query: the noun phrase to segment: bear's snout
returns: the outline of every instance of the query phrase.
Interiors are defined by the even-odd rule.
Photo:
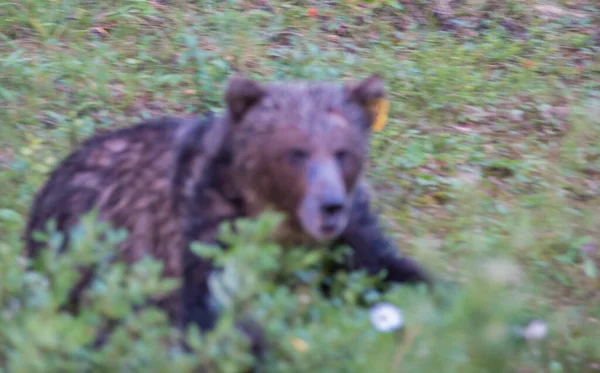
[[[347,207],[348,201],[345,184],[339,169],[334,161],[328,159],[315,162],[312,166],[309,181],[309,185],[299,207],[298,217],[304,231],[313,238],[319,241],[326,241],[335,238],[340,235],[345,228],[347,223],[348,208]]]
[[[343,217],[345,204],[345,200],[344,196],[338,195],[328,196],[322,200],[320,208],[321,212],[321,230],[324,234],[328,235],[336,232],[338,227],[340,226],[340,222],[343,221]]]

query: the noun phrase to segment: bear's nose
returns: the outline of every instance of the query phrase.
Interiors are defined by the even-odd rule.
[[[343,200],[342,200],[338,198],[334,198],[336,199],[329,199],[325,201],[321,204],[321,210],[322,214],[329,216],[335,215],[342,211],[343,207],[344,207]]]

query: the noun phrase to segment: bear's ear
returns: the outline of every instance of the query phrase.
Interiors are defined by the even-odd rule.
[[[386,93],[383,81],[378,75],[373,75],[359,82],[351,83],[346,86],[349,95],[351,99],[368,109],[372,117],[369,125],[369,129],[376,131],[382,130],[387,119],[389,103],[386,98]]]
[[[350,83],[348,87],[350,95],[353,99],[364,105],[368,105],[375,100],[382,99],[385,97],[385,88],[382,79],[377,75],[371,75],[371,76],[362,80],[358,82]]]
[[[242,75],[236,75],[229,80],[225,94],[225,100],[233,120],[237,121],[241,119],[250,107],[263,97],[266,92],[265,88],[260,84]]]

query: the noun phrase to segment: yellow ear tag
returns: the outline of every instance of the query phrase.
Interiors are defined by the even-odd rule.
[[[369,108],[373,112],[374,118],[371,127],[373,131],[378,132],[382,131],[385,127],[388,118],[389,108],[389,100],[383,99],[377,99],[370,103]]]

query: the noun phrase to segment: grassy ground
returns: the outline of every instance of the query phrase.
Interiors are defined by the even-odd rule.
[[[317,79],[361,78],[373,72],[384,76],[391,96],[391,117],[385,131],[374,135],[370,176],[392,233],[396,234],[405,251],[424,259],[435,252],[437,270],[455,280],[468,282],[471,274],[460,271],[469,260],[502,255],[516,260],[532,285],[522,290],[541,318],[562,319],[562,345],[556,348],[566,372],[569,363],[580,371],[600,371],[600,281],[595,271],[600,263],[600,113],[600,5],[593,0],[531,0],[450,2],[452,13],[442,23],[435,19],[437,6],[405,1],[187,1],[114,0],[101,2],[26,0],[0,3],[0,236],[16,244],[30,200],[50,169],[82,139],[95,132],[132,123],[148,116],[220,109],[223,83],[233,71],[243,71],[258,79],[306,78]]]

